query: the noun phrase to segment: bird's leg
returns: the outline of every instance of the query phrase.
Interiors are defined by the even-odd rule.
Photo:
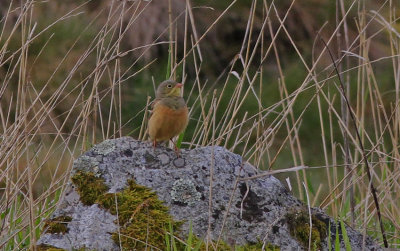
[[[155,149],[157,145],[157,142],[155,138],[153,141],[153,149]]]
[[[175,152],[178,158],[180,157],[180,150],[179,149],[175,143],[172,139],[172,138],[169,140],[173,143]]]

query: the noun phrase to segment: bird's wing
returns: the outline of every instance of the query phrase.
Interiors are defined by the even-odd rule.
[[[154,108],[160,100],[161,99],[157,99],[157,98],[153,100],[150,104],[151,109],[150,112],[150,116],[149,119],[153,113]]]
[[[153,110],[154,108],[154,106],[161,100],[157,98],[153,100],[150,105]]]

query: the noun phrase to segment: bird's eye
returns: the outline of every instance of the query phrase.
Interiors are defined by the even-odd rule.
[[[173,86],[170,84],[168,84],[167,87],[170,88]]]

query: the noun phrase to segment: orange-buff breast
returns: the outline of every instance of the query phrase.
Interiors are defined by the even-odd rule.
[[[168,107],[159,103],[154,106],[153,113],[149,121],[149,135],[151,140],[162,141],[168,140],[180,134],[186,127],[188,123],[188,110],[186,106],[183,107],[177,110]]]

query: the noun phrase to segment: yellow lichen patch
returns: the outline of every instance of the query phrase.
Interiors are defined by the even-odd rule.
[[[309,214],[305,211],[300,211],[294,213],[287,216],[289,227],[290,232],[292,236],[296,238],[304,247],[308,248],[309,244],[310,227],[309,220]],[[312,215],[311,244],[311,249],[316,250],[321,249],[321,242],[326,238],[327,234],[327,228],[325,223],[317,218],[315,215]]]
[[[58,233],[63,234],[69,231],[68,230],[67,226],[69,221],[70,222],[73,219],[69,216],[59,216],[59,217],[49,220],[46,221],[44,225],[44,229],[45,233]]]
[[[109,188],[104,184],[104,180],[101,178],[97,177],[92,173],[88,172],[78,171],[71,179],[73,183],[77,186],[77,190],[80,196],[80,199],[84,205],[90,205],[94,204],[98,197],[108,191]]]
[[[120,232],[112,235],[113,240],[117,243],[121,243],[123,248],[141,250],[147,247],[156,247],[165,250],[165,229],[168,228],[168,224],[172,224],[174,228],[179,228],[180,223],[174,222],[172,218],[168,213],[168,208],[163,205],[162,201],[158,200],[157,195],[148,188],[136,184],[133,180],[129,180],[128,185],[123,191],[116,193],[110,193],[100,196],[96,202],[102,207],[108,210],[113,214],[118,216],[118,221],[120,228]]]

